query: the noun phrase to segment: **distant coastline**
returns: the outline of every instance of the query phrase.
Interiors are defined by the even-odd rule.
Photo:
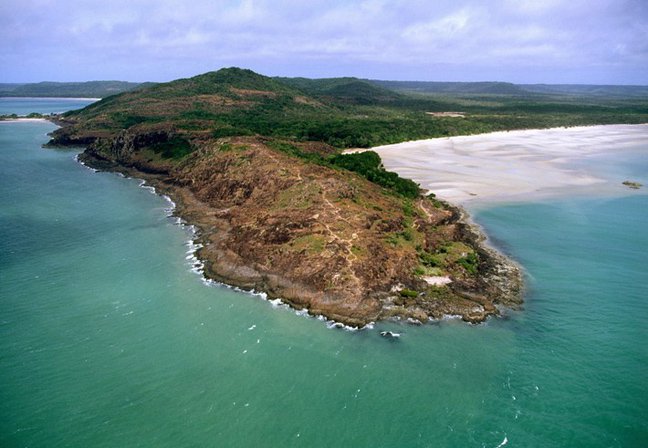
[[[67,97],[45,96],[0,96],[0,100],[4,99],[17,100],[41,100],[46,101],[50,100],[63,101],[72,101],[79,100],[94,101],[98,101],[102,99],[98,97]]]

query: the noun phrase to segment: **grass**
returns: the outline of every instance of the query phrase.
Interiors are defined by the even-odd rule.
[[[280,193],[273,208],[276,210],[280,210],[288,208],[294,209],[305,210],[311,207],[320,195],[319,187],[314,183],[297,183]]]
[[[323,235],[311,234],[309,235],[305,235],[297,238],[288,243],[292,251],[298,252],[305,251],[310,254],[320,254],[325,249],[326,243],[326,239]]]

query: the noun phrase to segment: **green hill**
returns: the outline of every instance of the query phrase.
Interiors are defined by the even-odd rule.
[[[607,97],[636,98],[648,98],[648,86],[628,85],[588,85],[566,84],[525,84],[519,86],[527,91],[535,93],[558,95],[573,95],[584,96]]]
[[[85,108],[58,116],[62,127],[53,133],[52,145],[87,145],[79,160],[95,168],[120,171],[144,179],[177,202],[176,213],[199,228],[206,275],[221,282],[266,293],[315,314],[360,327],[374,320],[396,316],[426,321],[431,317],[460,313],[467,321],[478,322],[498,312],[494,304],[519,302],[519,275],[512,269],[505,284],[491,275],[501,263],[480,246],[475,235],[459,221],[462,214],[429,196],[423,197],[417,184],[385,170],[377,153],[371,151],[340,155],[339,147],[362,146],[439,133],[451,122],[434,118],[411,106],[410,99],[353,78],[322,80],[284,80],[266,77],[244,69],[230,68],[110,96]],[[424,275],[452,275],[455,288],[430,286]]]
[[[335,101],[349,104],[366,105],[377,105],[386,103],[388,104],[403,99],[401,95],[395,92],[366,81],[351,77],[344,77],[342,78],[327,78],[319,79],[297,78],[276,78],[280,81],[296,88],[300,89],[310,95],[331,101]]]
[[[120,81],[90,81],[88,82],[45,82],[21,84],[0,84],[0,97],[4,96],[19,97],[74,97],[101,98],[142,87],[150,84],[135,83]]]
[[[378,86],[400,92],[434,93],[441,94],[485,94],[508,95],[528,95],[529,92],[519,86],[511,83],[501,82],[435,82],[413,81],[391,81],[371,80],[370,82]]]
[[[153,128],[174,128],[193,137],[216,137],[258,135],[284,138],[301,141],[321,141],[336,147],[365,147],[387,142],[395,142],[417,135],[434,135],[436,124],[419,111],[406,111],[406,115],[372,106],[402,100],[400,95],[353,78],[317,80],[271,78],[238,68],[228,68],[194,77],[151,86],[109,97],[80,110],[67,113],[63,119],[75,124],[74,131],[79,135],[108,135],[133,126]]]
[[[371,82],[354,78],[307,79],[303,78],[272,78],[239,68],[228,68],[166,83],[143,85],[134,90],[107,97],[81,110],[69,112],[62,118],[70,126],[66,129],[67,137],[84,143],[98,136],[115,136],[124,129],[135,127],[139,130],[172,129],[190,139],[255,135],[301,142],[308,141],[322,142],[337,148],[366,147],[417,139],[488,132],[498,130],[612,123],[635,123],[648,121],[646,101],[636,99],[549,95],[523,92],[520,87],[505,83],[423,83]],[[420,87],[432,86],[444,93],[430,93],[426,91],[405,92]],[[460,119],[435,112],[462,111]],[[399,88],[398,93],[386,87]]]
[[[146,179],[178,203],[177,213],[201,228],[202,258],[209,278],[279,297],[298,307],[356,326],[393,315],[423,321],[446,314],[459,314],[473,323],[498,312],[495,303],[516,303],[519,299],[519,276],[515,268],[506,268],[478,243],[478,238],[460,220],[461,213],[429,196],[423,198],[416,183],[384,170],[377,153],[341,154],[342,147],[364,147],[424,138],[514,129],[590,124],[648,122],[646,101],[531,94],[520,95],[509,84],[495,83],[473,86],[473,93],[457,93],[456,87],[446,86],[444,93],[399,93],[354,77],[317,80],[272,78],[239,68],[227,69],[116,94],[83,108],[57,117],[62,127],[54,132],[51,144],[88,146],[79,159],[95,168],[115,170]],[[429,286],[424,276],[452,276],[451,286]],[[462,111],[451,115],[435,112]],[[404,285],[398,292],[393,285]]]

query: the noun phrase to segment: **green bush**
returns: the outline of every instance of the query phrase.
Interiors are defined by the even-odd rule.
[[[329,162],[334,165],[360,174],[372,182],[391,190],[407,198],[417,198],[420,193],[419,186],[411,180],[402,178],[396,173],[387,171],[383,168],[380,157],[375,151],[367,151],[363,152],[348,154],[339,154],[329,158]]]
[[[423,251],[419,253],[419,260],[424,266],[429,267],[436,267],[441,265],[442,264],[439,259],[439,257],[435,255],[428,252]]]
[[[180,159],[193,151],[190,142],[181,136],[175,136],[170,139],[163,142],[157,143],[151,146],[150,149],[165,158]]]
[[[478,260],[478,256],[474,253],[470,253],[456,261],[465,269],[470,273],[474,275],[477,274]]]
[[[418,293],[419,292],[408,289],[404,289],[399,292],[399,294],[403,297],[410,298],[414,298],[418,297]]]

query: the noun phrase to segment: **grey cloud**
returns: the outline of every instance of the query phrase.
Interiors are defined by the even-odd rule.
[[[648,16],[646,2],[635,0],[528,0],[352,1],[242,0],[238,1],[118,0],[108,2],[73,0],[67,2],[6,0],[0,6],[0,58],[2,81],[62,79],[118,78],[140,80],[164,80],[191,75],[229,65],[245,66],[270,74],[318,76],[347,75],[414,79],[463,80],[497,79],[521,82],[586,82],[648,83],[647,66]]]

